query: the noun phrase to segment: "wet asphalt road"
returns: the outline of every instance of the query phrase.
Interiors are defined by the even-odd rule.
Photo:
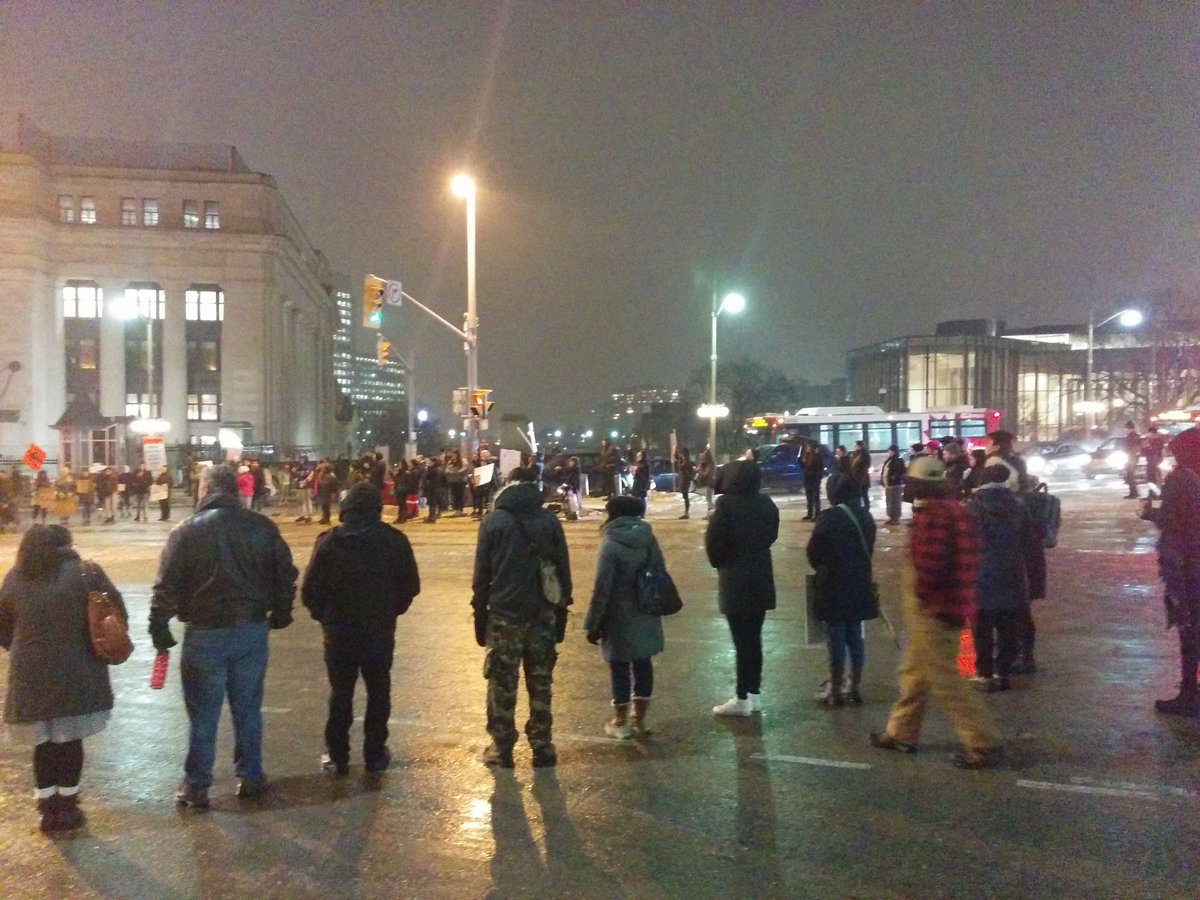
[[[733,654],[702,548],[703,518],[681,521],[676,497],[654,497],[649,514],[687,607],[667,624],[667,650],[657,660],[652,739],[617,744],[602,735],[608,703],[607,668],[575,624],[562,648],[554,693],[559,769],[533,772],[526,745],[518,746],[516,771],[493,773],[475,759],[485,742],[482,652],[474,645],[468,603],[476,526],[468,519],[409,525],[425,588],[399,626],[393,681],[392,770],[381,776],[365,776],[356,757],[350,777],[336,779],[317,771],[326,696],[319,629],[300,611],[292,628],[272,633],[265,716],[265,759],[274,790],[261,802],[235,800],[227,713],[222,723],[211,812],[179,812],[171,801],[187,744],[176,657],[165,691],[147,689],[153,651],[143,631],[150,583],[168,525],[75,529],[82,553],[101,562],[127,596],[138,646],[130,662],[112,670],[118,703],[109,729],[86,742],[83,802],[91,822],[78,836],[50,841],[37,832],[27,751],[0,741],[0,896],[258,897],[469,897],[1198,896],[1200,722],[1156,716],[1151,701],[1175,693],[1177,646],[1164,627],[1152,526],[1139,522],[1119,483],[1059,484],[1065,518],[1059,547],[1049,552],[1050,598],[1036,605],[1041,673],[988,700],[999,719],[1009,752],[1003,768],[963,773],[948,762],[955,741],[937,711],[927,723],[921,753],[910,757],[870,749],[866,734],[882,726],[895,693],[896,651],[879,623],[869,624],[865,706],[827,712],[811,700],[824,672],[824,649],[805,642],[802,500],[779,495],[784,521],[774,557],[781,604],[765,626],[764,714],[748,720],[717,721],[708,710],[731,694]],[[587,603],[602,515],[567,525],[579,604]],[[896,574],[904,527],[880,532],[876,563],[887,607],[898,622]],[[318,530],[278,519],[302,569]],[[10,565],[18,536],[0,536],[0,568]]]

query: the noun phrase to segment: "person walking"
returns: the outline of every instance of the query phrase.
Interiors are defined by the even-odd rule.
[[[686,520],[690,518],[690,500],[692,485],[695,478],[696,471],[687,448],[681,446],[676,450],[674,461],[678,478],[679,489],[684,505],[684,514],[678,518]]]
[[[1011,473],[1007,464],[994,462],[983,470],[981,484],[972,493],[968,505],[978,519],[982,548],[982,554],[978,573],[977,610],[973,633],[976,658],[976,679],[988,692],[1009,691],[1013,664],[1018,655],[1022,628],[1029,616],[1030,595],[1029,558],[1041,544],[1027,507],[1007,486]]]
[[[710,565],[718,570],[718,596],[720,612],[726,617],[735,649],[736,665],[736,690],[733,698],[712,708],[714,714],[724,716],[748,716],[761,710],[762,648],[762,629],[767,611],[776,608],[776,596],[770,548],[778,538],[779,512],[773,501],[761,492],[761,471],[753,460],[737,460],[724,466],[722,481],[723,492],[717,499],[705,536],[705,548]]]
[[[830,507],[819,516],[806,548],[808,560],[816,573],[817,593],[814,615],[826,625],[830,675],[817,693],[817,702],[829,708],[862,704],[861,685],[865,659],[862,622],[879,617],[879,607],[872,576],[872,557],[876,536],[876,527],[871,515],[861,504],[861,489],[855,480],[841,473],[829,476],[826,486]],[[847,679],[845,665],[847,654],[851,662]]]
[[[22,538],[15,563],[0,585],[0,646],[10,651],[4,718],[11,737],[33,746],[33,771],[41,831],[48,834],[80,828],[86,820],[79,806],[81,774],[84,760],[83,739],[105,729],[114,703],[107,665],[92,653],[87,623],[87,590],[103,591],[124,618],[126,612],[121,594],[98,565],[83,562],[71,545],[71,532],[59,525],[32,525]]]
[[[194,515],[173,528],[162,553],[150,603],[149,632],[157,651],[164,652],[177,644],[167,623],[176,616],[185,624],[180,670],[190,729],[185,777],[174,797],[180,806],[199,808],[208,807],[218,722],[227,695],[233,720],[235,773],[238,779],[237,796],[245,800],[265,794],[268,784],[262,765],[262,695],[268,659],[268,630],[289,626],[298,571],[276,525],[269,518],[241,506],[236,474],[225,465],[210,470],[207,492]]]
[[[951,496],[943,462],[932,454],[914,458],[905,476],[914,493],[914,511],[910,541],[901,572],[903,612],[909,638],[899,668],[900,694],[884,731],[871,733],[870,744],[879,749],[916,753],[924,715],[931,697],[939,701],[964,748],[954,756],[954,765],[964,769],[982,769],[997,765],[1000,757],[999,735],[978,694],[958,675],[956,661],[961,630],[975,609],[981,548],[977,520],[963,502]]]
[[[512,768],[517,732],[514,722],[519,668],[523,665],[529,700],[529,718],[524,729],[533,752],[533,767],[555,767],[558,758],[552,739],[552,682],[557,653],[555,647],[565,636],[567,609],[573,601],[569,555],[562,526],[556,516],[543,507],[535,468],[519,467],[512,471],[509,484],[495,497],[494,510],[480,526],[474,566],[472,606],[477,644],[487,649],[483,670],[487,682],[487,729],[492,741],[482,754],[482,762],[489,767]],[[561,602],[555,605],[546,595],[541,569],[542,561],[552,563]]]
[[[886,515],[886,524],[890,526],[898,525],[900,521],[906,468],[905,463],[900,455],[898,445],[893,444],[889,447],[888,454],[881,467],[880,484],[884,491]]]
[[[1155,709],[1163,714],[1193,717],[1200,716],[1200,694],[1197,689],[1197,669],[1200,664],[1200,532],[1195,525],[1200,519],[1200,428],[1193,427],[1182,432],[1171,441],[1168,448],[1175,458],[1176,466],[1166,477],[1163,484],[1161,505],[1156,508],[1150,498],[1143,499],[1139,517],[1155,524],[1160,532],[1158,543],[1159,573],[1164,583],[1168,626],[1177,628],[1180,646],[1181,678],[1178,696],[1155,701]]]
[[[363,728],[363,759],[366,772],[384,772],[390,763],[388,722],[391,712],[391,678],[397,617],[404,614],[420,591],[419,572],[408,537],[383,522],[381,492],[369,481],[354,485],[341,503],[340,524],[319,536],[304,576],[301,594],[304,606],[321,626],[324,637],[324,656],[330,692],[324,736],[326,751],[321,761],[322,770],[342,775],[349,771],[349,732],[353,719],[353,699],[357,681],[361,673],[367,697]]]
[[[661,616],[642,614],[638,608],[638,584],[642,572],[652,564],[663,565],[662,553],[650,527],[644,520],[645,502],[634,496],[615,497],[606,504],[608,519],[603,527],[594,588],[584,622],[587,642],[601,647],[602,655],[610,670],[613,716],[604,726],[605,734],[617,740],[649,734],[646,722],[653,691],[653,657],[664,650],[664,640]]]

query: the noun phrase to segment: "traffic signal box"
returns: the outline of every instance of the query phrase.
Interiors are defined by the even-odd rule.
[[[382,323],[382,312],[387,285],[384,280],[373,276],[365,276],[363,286],[363,316],[362,323],[363,327],[379,329]]]
[[[382,366],[387,364],[390,360],[390,355],[391,343],[381,335],[377,339],[377,363]]]
[[[491,393],[491,389],[477,389],[471,393],[469,408],[469,415],[474,418],[486,419],[488,413],[494,404],[494,402],[489,400],[487,396]]]

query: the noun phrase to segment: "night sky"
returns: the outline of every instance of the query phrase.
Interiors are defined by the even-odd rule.
[[[813,383],[842,374],[846,350],[890,337],[928,333],[943,318],[997,317],[1019,326],[1086,320],[1089,304],[1105,314],[1169,286],[1193,291],[1200,283],[1200,129],[1197,124],[1200,7],[1194,4],[1025,4],[580,3],[18,2],[0,4],[0,93],[5,116],[23,112],[52,134],[235,144],[253,169],[271,173],[311,238],[339,272],[399,278],[410,293],[458,324],[465,308],[465,215],[446,185],[456,169],[467,168],[477,177],[481,383],[496,390],[497,412],[525,412],[541,425],[581,423],[611,390],[647,382],[680,385],[708,356],[710,282],[748,296],[746,313],[721,320],[721,358],[746,354]],[[450,390],[466,381],[461,345],[440,326],[406,310],[386,324],[399,350],[417,350],[421,400],[448,414]]]

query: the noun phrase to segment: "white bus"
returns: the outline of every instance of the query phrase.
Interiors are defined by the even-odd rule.
[[[744,432],[754,446],[788,443],[799,445],[814,441],[831,451],[840,445],[851,451],[856,441],[864,441],[876,463],[883,459],[890,445],[896,444],[904,453],[912,444],[952,437],[960,438],[968,449],[983,445],[986,434],[999,428],[1002,416],[999,410],[958,406],[914,412],[887,412],[876,406],[849,406],[845,407],[809,407],[790,413],[767,413],[745,419]]]

